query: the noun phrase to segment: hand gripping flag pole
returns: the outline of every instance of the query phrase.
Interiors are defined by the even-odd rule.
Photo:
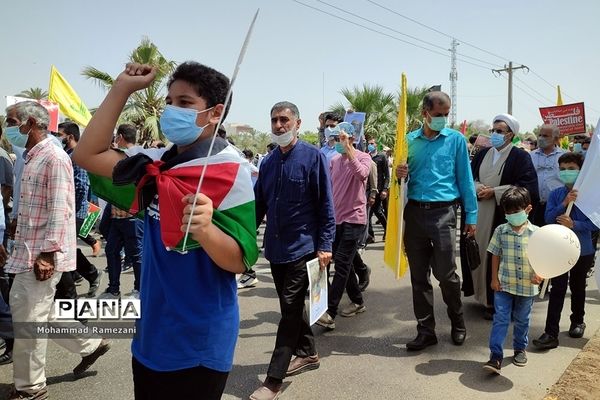
[[[200,192],[206,171],[209,158],[211,154],[218,131],[222,123],[225,114],[223,111],[215,128],[201,174],[196,191],[196,195],[192,204],[192,208],[189,220],[188,221],[182,247],[182,253],[187,253],[186,248],[193,215],[193,210],[195,209],[197,201],[197,196]],[[224,110],[226,110],[230,102],[231,98],[232,90],[249,43],[252,32],[260,10],[258,9],[253,18],[247,33],[235,66],[224,105]]]

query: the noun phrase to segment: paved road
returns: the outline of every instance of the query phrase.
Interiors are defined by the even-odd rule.
[[[367,311],[353,318],[336,318],[337,328],[329,333],[315,326],[316,342],[322,359],[321,368],[286,380],[282,399],[460,399],[541,399],[600,325],[600,303],[594,281],[590,280],[586,310],[587,330],[584,339],[572,339],[567,336],[569,303],[567,299],[562,321],[561,347],[547,353],[529,352],[529,364],[523,368],[513,366],[507,356],[501,376],[491,377],[482,371],[481,366],[488,356],[489,322],[481,319],[482,309],[469,298],[465,300],[465,311],[469,338],[463,347],[450,344],[450,326],[437,287],[435,293],[439,344],[421,353],[408,353],[403,345],[415,336],[409,276],[396,281],[382,263],[383,244],[377,241],[364,254],[365,262],[373,268],[372,282],[365,295]],[[225,392],[224,399],[246,398],[264,379],[275,337],[276,327],[279,317],[276,293],[264,259],[260,259],[257,267],[260,283],[254,288],[242,290],[239,294],[242,321],[234,365]],[[48,347],[47,374],[51,399],[112,400],[133,399],[130,362],[129,340],[114,340],[114,348],[96,364],[84,378],[74,381],[70,370],[78,363],[78,356],[69,353],[51,342]],[[543,330],[547,304],[547,300],[535,302],[532,318],[531,337],[536,338]],[[4,398],[12,379],[12,366],[0,366],[0,399]],[[133,277],[131,273],[123,275],[123,292],[131,290]],[[101,257],[93,261],[100,267],[105,267],[105,259]],[[168,352],[170,344],[164,343],[164,351]]]

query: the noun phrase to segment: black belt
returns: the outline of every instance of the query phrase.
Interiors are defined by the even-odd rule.
[[[442,202],[420,202],[415,200],[409,199],[407,204],[415,206],[422,209],[435,209],[458,205],[459,203],[458,199],[452,200],[454,201]]]

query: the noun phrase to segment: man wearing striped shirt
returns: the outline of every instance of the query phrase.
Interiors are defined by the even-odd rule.
[[[45,357],[47,340],[31,331],[34,324],[56,324],[53,303],[56,287],[63,273],[75,270],[76,246],[74,188],[72,164],[68,155],[54,144],[47,134],[49,119],[48,113],[44,107],[33,101],[26,101],[7,108],[7,137],[12,145],[26,148],[24,156],[25,164],[22,176],[14,249],[4,270],[15,275],[10,295],[10,303],[15,329],[15,341],[13,353],[15,390],[9,399],[46,399]],[[82,361],[73,371],[76,375],[85,371],[103,354],[110,348],[110,343],[99,338],[89,339],[74,338],[57,341],[66,349],[82,356]]]

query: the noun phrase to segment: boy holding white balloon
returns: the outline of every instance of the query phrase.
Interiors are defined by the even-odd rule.
[[[486,250],[492,254],[492,275],[491,286],[494,291],[494,304],[495,310],[489,344],[491,353],[490,360],[484,365],[484,369],[499,374],[501,370],[503,355],[503,346],[511,320],[514,320],[513,341],[514,352],[513,363],[518,366],[523,366],[527,364],[526,348],[528,344],[528,334],[531,310],[541,279],[533,270],[529,263],[527,253],[528,242],[531,234],[539,228],[528,221],[528,215],[532,208],[530,195],[526,188],[519,187],[511,187],[502,195],[500,203],[504,210],[508,222],[497,227]]]
[[[565,273],[551,279],[551,285],[545,330],[538,340],[533,340],[534,346],[539,349],[552,349],[558,346],[559,323],[568,284],[571,291],[571,310],[569,336],[575,338],[582,338],[586,327],[584,320],[586,277],[594,259],[595,249],[592,243],[592,232],[597,228],[577,206],[573,207],[570,215],[565,215],[569,204],[577,199],[577,191],[573,187],[583,163],[583,156],[579,153],[565,153],[559,159],[559,176],[564,186],[551,192],[548,199],[545,215],[545,219],[548,224],[558,223],[572,230],[579,239],[581,250],[580,257],[572,268]]]

